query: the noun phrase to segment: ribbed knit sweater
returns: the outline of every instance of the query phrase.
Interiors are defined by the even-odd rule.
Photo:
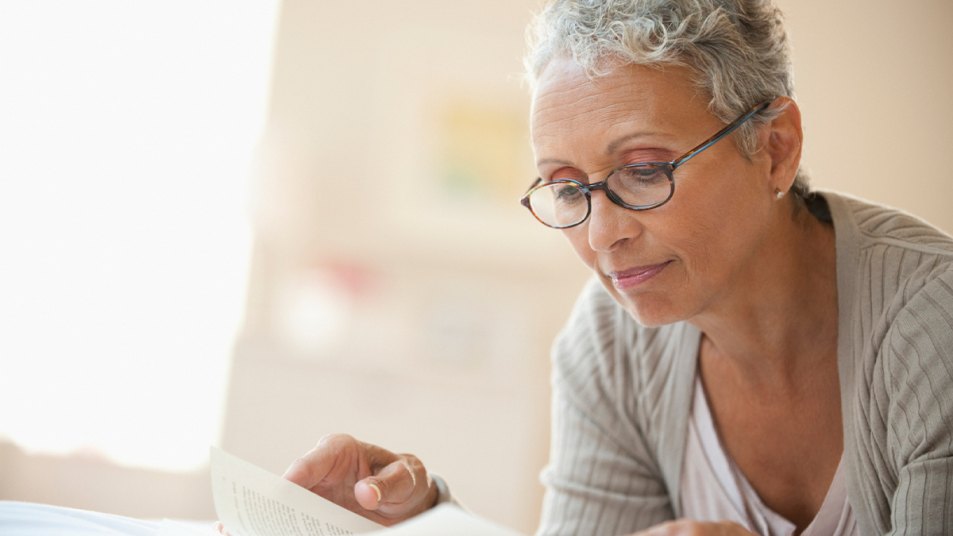
[[[911,215],[832,192],[820,193],[827,202],[835,230],[838,298],[838,359],[844,433],[844,456],[848,474],[848,496],[862,534],[953,534],[953,239]],[[701,333],[686,321],[652,329],[639,326],[596,281],[589,282],[553,348],[553,424],[550,461],[541,478],[547,488],[539,534],[620,535],[681,516],[679,488]]]

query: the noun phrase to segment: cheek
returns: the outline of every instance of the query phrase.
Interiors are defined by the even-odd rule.
[[[676,265],[680,272],[677,276],[686,286],[677,285],[672,291],[684,298],[683,291],[693,293],[723,281],[737,251],[739,234],[729,223],[738,217],[726,211],[726,207],[710,203],[709,199],[703,198],[698,200],[684,199],[678,204],[673,203],[670,211],[652,225],[646,225],[646,233],[659,251],[668,253],[678,261]]]
[[[646,234],[651,237],[651,242],[655,245],[654,249],[659,252],[659,257],[671,257],[678,262],[674,265],[682,273],[677,277],[690,284],[702,282],[710,278],[723,263],[717,256],[723,245],[724,235],[717,219],[701,211],[693,213],[675,213],[673,218],[665,218],[661,225],[646,229]],[[688,290],[687,286],[680,290]]]
[[[757,250],[764,237],[765,221],[760,205],[755,201],[747,198],[743,191],[740,195],[723,197],[713,204],[710,199],[697,204],[682,220],[686,225],[680,226],[678,237],[671,237],[671,243],[680,249],[678,253],[685,263],[689,278],[701,285],[719,287],[730,282],[735,272],[751,261],[751,257]]]

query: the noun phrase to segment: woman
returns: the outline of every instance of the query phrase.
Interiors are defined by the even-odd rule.
[[[767,0],[570,1],[556,0],[539,17],[527,63],[533,86],[532,139],[540,175],[522,201],[542,224],[559,229],[594,274],[555,346],[552,457],[543,477],[547,490],[540,534],[749,534],[952,534],[953,525],[953,239],[907,215],[832,192],[810,193],[799,167],[803,134],[780,12]],[[346,436],[331,436],[292,465],[285,477],[375,520],[390,524],[425,510],[449,495],[412,455],[397,455]]]

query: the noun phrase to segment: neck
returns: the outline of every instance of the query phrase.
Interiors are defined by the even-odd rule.
[[[821,363],[836,357],[837,321],[836,263],[833,227],[816,220],[806,209],[794,213],[780,210],[769,236],[750,269],[738,274],[713,306],[690,321],[704,333],[703,355],[723,366],[734,368],[746,382],[772,388],[797,386],[801,377],[816,370]]]

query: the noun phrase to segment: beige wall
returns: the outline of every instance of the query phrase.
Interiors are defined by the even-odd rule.
[[[454,493],[477,512],[528,531],[535,527],[542,491],[536,477],[546,458],[548,427],[548,348],[586,274],[557,234],[538,227],[516,201],[534,176],[526,126],[527,100],[520,78],[523,29],[533,2],[436,1],[356,3],[286,2],[277,48],[271,118],[262,162],[255,274],[250,293],[256,310],[240,343],[233,374],[224,446],[277,471],[327,433],[341,430],[396,450],[414,452],[452,484]],[[357,277],[367,289],[342,298],[348,322],[334,338],[302,345],[287,333],[281,295],[301,293],[327,279],[340,281]],[[473,168],[471,182],[453,167]]]
[[[237,345],[223,446],[277,472],[326,432],[347,431],[397,450],[415,452],[450,481],[455,492],[475,511],[529,532],[535,526],[542,491],[535,478],[547,455],[548,348],[586,274],[557,234],[538,228],[515,202],[533,174],[525,136],[526,94],[519,81],[523,29],[535,0],[423,0],[415,2],[322,2],[287,0],[279,29],[269,130],[264,139],[255,206],[256,246],[246,330]],[[798,94],[806,131],[805,162],[816,186],[841,190],[898,206],[952,231],[953,101],[947,96],[953,80],[953,4],[945,0],[859,1],[783,0],[795,49]],[[105,489],[91,497],[85,488],[67,494],[35,478],[43,469],[70,461],[40,460],[0,448],[0,475],[0,498],[27,498],[138,515],[155,515],[144,504],[168,504],[164,516],[211,516],[207,501],[200,512],[171,500],[173,485],[142,486],[142,474],[102,469],[95,477]],[[349,287],[334,314],[342,324],[322,340],[297,340],[288,333],[287,295],[327,290],[327,281]],[[489,187],[452,181],[444,156],[449,153],[459,162],[475,162]],[[108,491],[135,487],[139,507]],[[313,320],[313,332],[322,332],[333,322]],[[199,491],[182,475],[175,485]]]
[[[8,442],[0,442],[0,500],[12,500],[44,503],[119,514],[145,519],[175,518],[205,520],[213,519],[213,508],[210,482],[207,471],[172,473],[119,466],[93,453],[79,453],[72,456],[58,456],[26,453]]]
[[[503,184],[469,199],[457,199],[439,187],[443,108],[461,102],[490,116],[522,122],[529,102],[519,80],[522,29],[535,2],[500,1],[385,3],[346,6],[288,1],[279,41],[269,148],[274,151],[263,165],[268,178],[259,210],[259,277],[252,288],[263,310],[275,311],[276,286],[330,263],[372,272],[375,294],[355,307],[352,326],[340,343],[322,349],[296,350],[280,337],[279,314],[263,314],[252,323],[236,364],[226,445],[278,469],[325,432],[340,430],[417,454],[451,481],[454,491],[476,511],[528,531],[535,525],[541,490],[535,478],[546,457],[547,351],[584,276],[565,244],[530,220],[515,202],[532,173],[524,140]],[[953,20],[950,3],[921,1],[914,10],[887,1],[837,4],[785,1],[797,65],[797,86],[806,132],[805,164],[817,187],[843,190],[912,211],[950,230],[953,183],[947,176],[953,138],[953,107],[944,96],[953,75],[953,40],[942,27]],[[433,322],[436,314],[462,319],[458,325]],[[500,177],[485,174],[480,180],[499,181]],[[492,136],[476,141],[491,146]]]
[[[817,187],[841,190],[910,211],[948,232],[953,232],[953,103],[950,96],[953,85],[953,32],[948,31],[953,19],[953,3],[946,0],[915,0],[907,2],[846,0],[830,2],[797,0],[778,0],[785,11],[794,49],[797,96],[803,113],[806,145],[803,159]]]

